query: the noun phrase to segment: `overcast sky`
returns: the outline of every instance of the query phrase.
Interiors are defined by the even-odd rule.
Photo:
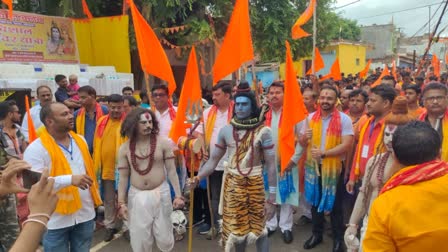
[[[397,27],[402,29],[405,34],[409,36],[413,35],[428,22],[429,8],[425,5],[435,4],[430,6],[432,15],[434,14],[442,1],[443,0],[361,0],[358,2],[355,0],[337,0],[334,6],[337,8],[353,2],[356,2],[346,7],[335,9],[344,17],[357,20],[359,24],[363,25],[380,24],[384,24],[391,23],[392,19]],[[442,5],[431,21],[431,30],[433,30],[443,8]],[[448,25],[448,14],[446,14],[442,20],[438,30],[439,31]],[[428,33],[428,25],[420,31],[419,31],[417,35],[421,35],[424,33]],[[426,7],[390,14],[391,12],[395,12],[413,8],[421,7],[422,6],[426,6]],[[448,27],[443,34],[448,36]]]

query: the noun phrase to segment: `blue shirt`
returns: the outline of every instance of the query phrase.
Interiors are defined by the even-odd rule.
[[[62,103],[66,100],[70,98],[70,97],[67,92],[67,89],[66,89],[59,87],[55,93],[55,97],[57,102],[61,102]]]
[[[85,133],[84,138],[85,138],[88,145],[90,154],[94,153],[93,152],[93,143],[96,126],[96,109],[94,112],[94,116],[92,119],[87,115],[89,114],[85,113]],[[105,105],[101,105],[101,108],[104,116],[108,114],[108,109]],[[75,122],[79,112],[79,110],[77,110],[74,114],[74,118]],[[75,125],[75,132],[77,132],[76,127],[76,122]]]

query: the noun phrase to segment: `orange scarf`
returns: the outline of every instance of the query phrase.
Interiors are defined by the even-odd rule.
[[[101,157],[102,147],[101,149],[102,141],[102,137],[108,121],[109,121],[110,117],[110,115],[106,115],[102,117],[97,121],[97,126],[95,131],[94,142],[93,148],[94,148],[93,154],[94,166],[95,173],[99,182],[102,178],[102,170]],[[126,138],[122,137],[120,133],[121,126],[117,128],[116,137],[116,152],[118,155],[118,151],[122,143],[126,142]],[[123,112],[120,120],[123,122],[126,116],[127,115]]]
[[[446,162],[448,162],[448,138],[442,137],[442,142],[441,159]],[[445,136],[448,136],[448,109],[447,109],[442,120],[442,131]],[[427,111],[420,115],[419,120],[424,122],[427,116]]]
[[[319,212],[326,211],[332,211],[336,194],[336,186],[342,167],[342,161],[340,156],[326,157],[322,159],[321,170],[321,174],[318,173],[318,163],[312,158],[311,151],[311,147],[321,148],[321,137],[323,133],[323,124],[321,114],[321,109],[319,108],[313,116],[310,122],[309,128],[312,129],[312,137],[311,142],[308,146],[307,151],[307,159],[305,165],[306,174],[305,183],[305,194],[306,200],[314,206],[317,207]],[[331,149],[340,144],[342,140],[341,136],[342,130],[341,116],[339,110],[335,109],[332,113],[328,128],[326,134],[325,150]],[[321,193],[318,189],[318,177],[321,176],[322,189]]]
[[[71,175],[72,173],[70,166],[63,153],[54,139],[45,128],[40,137],[42,144],[49,153],[52,164],[49,175],[53,177],[64,175]],[[59,199],[56,208],[55,212],[62,215],[70,215],[81,209],[82,205],[81,198],[77,187],[71,185],[59,190],[57,193]],[[102,204],[98,188],[98,185],[95,179],[93,162],[89,152],[88,147],[84,140],[75,133],[71,131],[69,133],[82,153],[83,158],[87,175],[93,179],[93,183],[90,188],[90,192],[95,206],[96,207]]]
[[[265,124],[266,126],[271,127],[272,121],[272,107],[270,107],[270,109],[268,111],[265,115]],[[278,124],[279,127],[280,125],[280,121],[281,123],[283,113],[281,113],[280,118]]]
[[[81,109],[80,107],[76,120],[76,129],[77,133],[84,136],[85,134],[85,117],[86,111],[84,107],[82,107]],[[95,105],[96,115],[95,114],[96,123],[103,115],[103,111],[101,105],[98,103],[96,103]]]
[[[365,138],[367,130],[371,124],[375,119],[372,115],[364,124],[360,132],[359,139],[356,152],[357,154],[354,161],[355,162],[355,166],[354,171],[356,176],[360,176],[360,164],[362,152],[364,138]],[[383,135],[384,131],[385,123],[383,123],[380,130],[380,133],[377,138],[375,142],[373,153],[373,156],[384,152],[386,147],[382,146],[379,150],[378,148],[383,140]]]
[[[390,179],[387,182],[381,190],[380,195],[383,193],[401,185],[412,185],[421,182],[438,178],[448,174],[448,163],[438,160],[434,160],[418,165],[414,165],[406,167],[402,169],[398,172]]]
[[[205,123],[206,126],[205,131],[205,140],[206,146],[210,147],[209,146],[211,138],[215,124],[218,108],[216,105],[212,105],[212,106],[208,114],[208,117],[206,122]],[[232,100],[229,105],[227,122],[228,124],[233,116],[233,114],[234,103]]]

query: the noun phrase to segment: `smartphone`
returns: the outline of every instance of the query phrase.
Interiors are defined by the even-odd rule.
[[[42,173],[30,170],[24,170],[22,173],[23,184],[24,188],[29,189],[31,189],[32,185],[33,185],[39,181],[41,177]]]

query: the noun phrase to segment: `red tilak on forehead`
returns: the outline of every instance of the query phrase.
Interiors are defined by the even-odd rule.
[[[149,120],[151,118],[149,113],[147,112],[144,114],[147,120]]]

